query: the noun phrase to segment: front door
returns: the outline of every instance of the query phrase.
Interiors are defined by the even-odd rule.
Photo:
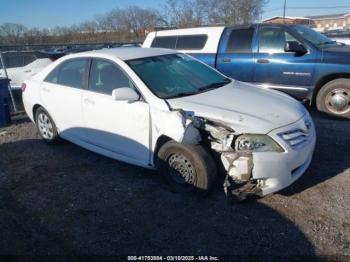
[[[127,160],[145,165],[149,164],[149,137],[150,133],[149,129],[150,125],[149,104],[142,100],[133,102],[125,101],[115,101],[112,97],[112,91],[117,88],[124,87],[135,88],[135,86],[125,73],[118,65],[111,61],[102,59],[93,59],[90,71],[88,90],[84,90],[82,101],[83,114],[86,138],[87,142],[93,145],[120,155],[127,161]]]
[[[276,25],[263,25],[260,27],[258,41],[259,49],[256,55],[256,67],[255,71],[254,82],[268,86],[278,86],[282,89],[289,86],[300,87],[306,87],[311,86],[314,71],[315,55],[311,50],[304,54],[298,54],[289,52],[285,52],[284,48],[287,41],[295,41],[303,44],[293,36],[291,32],[287,32],[283,27]]]

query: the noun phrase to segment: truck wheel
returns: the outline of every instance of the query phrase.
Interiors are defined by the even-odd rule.
[[[161,147],[158,153],[158,170],[165,180],[171,191],[181,193],[185,193],[195,191],[205,193],[209,192],[215,180],[217,172],[215,163],[212,157],[204,147],[200,145],[184,145],[173,141],[169,141]]]
[[[35,122],[40,135],[45,142],[50,143],[54,143],[58,141],[58,134],[56,126],[54,122],[51,117],[46,110],[41,107],[36,110],[35,115]]]
[[[350,118],[350,79],[342,78],[340,79],[332,80],[323,86],[320,90],[317,95],[316,102],[318,110],[326,113],[331,115]]]

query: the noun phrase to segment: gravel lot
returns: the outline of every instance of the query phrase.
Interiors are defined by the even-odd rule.
[[[210,195],[204,198],[178,195],[166,191],[159,176],[154,172],[103,157],[66,142],[53,147],[40,140],[33,124],[24,117],[16,119],[13,125],[0,130],[0,255],[45,255],[49,254],[68,255],[219,255],[259,256],[264,255],[282,256],[307,255],[342,255],[341,261],[349,259],[350,253],[350,121],[327,119],[313,112],[318,134],[317,148],[310,168],[300,180],[286,190],[263,199],[253,200],[230,206],[225,200],[222,188],[219,184]]]

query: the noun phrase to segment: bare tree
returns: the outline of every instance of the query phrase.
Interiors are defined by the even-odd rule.
[[[167,17],[168,24],[178,27],[190,27],[202,25],[229,24],[233,24],[248,23],[257,20],[268,0],[167,0],[167,1],[163,9],[163,13],[164,17]]]
[[[20,43],[23,38],[24,34],[27,30],[28,29],[24,26],[20,24],[9,23],[5,23],[0,26],[0,35],[5,36],[8,42],[13,44]]]
[[[258,20],[260,15],[263,11],[263,7],[267,4],[268,0],[209,0],[208,3],[209,13],[208,11],[209,24],[236,24],[249,23]]]
[[[158,10],[149,8],[143,8],[136,6],[131,6],[123,9],[117,8],[95,18],[77,25],[67,26],[58,26],[51,29],[41,29],[35,28],[27,29],[24,25],[7,23],[0,26],[0,44],[21,44],[64,43],[85,43],[115,41],[128,41],[133,40],[142,41],[146,33],[159,26],[173,26],[181,28],[205,25],[225,24],[225,25],[245,23],[249,23],[258,20],[268,0],[167,0],[162,9]]]
[[[169,26],[184,27],[189,27],[201,25],[203,23],[205,14],[207,10],[206,9],[205,5],[203,5],[204,1],[202,0],[167,0],[163,8],[163,16],[166,20]]]

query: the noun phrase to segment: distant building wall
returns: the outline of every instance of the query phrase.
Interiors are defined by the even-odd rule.
[[[325,32],[335,30],[345,31],[350,30],[350,14],[338,14],[338,15],[318,16],[308,17],[313,20],[318,31]]]
[[[282,23],[289,24],[300,24],[309,25],[313,26],[314,25],[312,20],[308,18],[298,17],[286,17],[284,18],[279,16],[275,16],[277,17],[274,17],[264,20],[263,23],[277,23],[284,24]]]

